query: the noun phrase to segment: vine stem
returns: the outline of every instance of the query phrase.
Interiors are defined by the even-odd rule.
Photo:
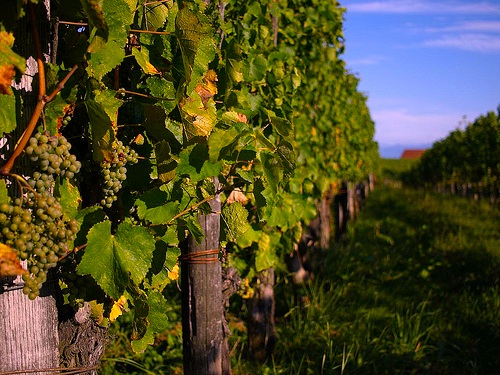
[[[8,160],[0,169],[0,174],[4,175],[8,174],[14,165],[15,161],[23,151],[33,132],[46,104],[55,98],[55,97],[62,89],[67,81],[71,77],[78,67],[78,65],[73,66],[73,67],[48,97],[46,94],[45,72],[40,40],[37,28],[36,18],[34,8],[34,4],[30,2],[29,5],[29,13],[35,47],[39,78],[39,96],[38,101],[31,118],[26,128]]]
[[[138,29],[130,29],[131,34],[132,33],[140,33],[153,34],[164,35],[168,35],[172,34],[172,32],[162,31],[146,30]],[[80,26],[84,27],[89,25],[88,23],[84,22],[61,21],[60,22],[59,20],[59,24],[63,24],[76,26]]]
[[[230,187],[222,187],[216,191],[215,194],[209,196],[205,198],[199,202],[187,208],[170,219],[166,224],[166,225],[170,225],[171,224],[177,219],[192,211],[196,210],[198,207],[214,198],[219,194],[226,190],[230,189]]]
[[[119,89],[118,88],[117,93],[124,94],[128,94],[143,97],[150,99],[173,101],[177,99],[157,97],[146,94],[141,93],[127,90],[123,89]]]

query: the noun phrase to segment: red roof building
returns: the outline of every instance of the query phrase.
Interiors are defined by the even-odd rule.
[[[425,151],[425,149],[407,149],[403,151],[400,158],[403,159],[418,159]]]

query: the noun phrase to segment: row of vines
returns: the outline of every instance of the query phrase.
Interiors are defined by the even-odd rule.
[[[93,318],[103,327],[115,319],[125,307],[135,312],[132,348],[142,352],[163,329],[166,302],[162,289],[179,278],[179,259],[195,265],[218,259],[237,270],[250,296],[261,271],[281,266],[285,255],[292,252],[309,222],[318,215],[318,204],[326,194],[339,190],[342,181],[360,181],[372,171],[378,153],[365,96],[357,90],[359,78],[347,71],[343,60],[342,7],[335,1],[308,0],[220,1],[77,0],[37,2],[3,1],[0,21],[0,132],[3,136],[0,190],[1,277],[22,275],[23,282],[10,280],[4,291],[20,288],[31,299],[36,300],[47,281],[56,279],[65,304],[78,308],[91,301]],[[200,224],[199,215],[221,215],[220,247],[203,249],[202,258],[191,257],[184,250],[188,237],[199,243],[207,232]],[[221,201],[221,209],[214,209],[213,201]],[[29,92],[35,95],[30,108]]]
[[[458,129],[452,132],[444,139],[434,143],[431,149],[427,150],[417,164],[404,176],[405,182],[417,186],[425,186],[449,191],[453,193],[471,196],[488,198],[494,203],[500,196],[499,186],[500,170],[500,107],[497,113],[492,111],[484,115],[480,116],[467,126],[464,130]]]

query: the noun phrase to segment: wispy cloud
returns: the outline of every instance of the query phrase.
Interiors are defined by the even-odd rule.
[[[500,21],[480,20],[475,20],[473,21],[466,21],[460,22],[455,25],[450,26],[440,27],[425,28],[424,31],[430,33],[436,33],[461,31],[482,32],[500,33]]]
[[[348,12],[377,13],[412,14],[420,13],[431,14],[500,14],[500,5],[489,2],[475,2],[461,3],[446,1],[410,0],[384,0],[380,1],[368,1],[356,2],[346,1],[343,5],[347,7]]]
[[[429,47],[442,47],[457,48],[463,50],[477,52],[482,52],[486,53],[491,52],[500,52],[500,36],[495,36],[483,34],[471,33],[472,34],[449,35],[444,35],[436,39],[424,41],[423,45]]]

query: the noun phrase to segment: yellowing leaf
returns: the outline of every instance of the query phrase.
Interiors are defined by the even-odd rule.
[[[187,123],[186,128],[189,136],[208,136],[211,132],[216,122],[217,118],[215,104],[213,97],[217,92],[217,85],[216,87],[217,76],[213,70],[209,70],[205,75],[201,81],[196,87],[194,92],[185,101],[181,103],[181,107],[184,113],[184,118]]]
[[[102,303],[97,303],[96,299],[89,302],[91,309],[91,314],[90,316],[93,321],[100,325],[103,323],[104,319],[103,315],[104,311],[104,304]]]
[[[132,49],[132,53],[136,59],[137,62],[146,74],[154,75],[156,74],[160,74],[160,73],[153,64],[150,63],[149,59],[149,51],[145,48],[144,48],[140,50],[136,48]]]
[[[15,66],[22,72],[24,72],[24,59],[12,51],[11,48],[14,43],[14,38],[13,34],[5,31],[0,31],[0,94],[11,95],[12,91],[10,86],[15,75]]]
[[[216,73],[213,69],[206,72],[206,73],[201,82],[196,85],[195,90],[201,98],[203,104],[206,106],[208,100],[214,96],[218,91],[216,82],[218,81]]]
[[[12,33],[11,33],[4,31],[0,31],[0,51],[3,52],[3,47],[6,46],[11,47],[14,45],[14,41],[15,39]]]
[[[126,297],[122,295],[118,300],[119,301],[115,301],[111,309],[109,319],[111,322],[115,321],[118,317],[122,315],[125,306],[127,302],[127,301]]]
[[[13,65],[0,65],[0,94],[8,95],[12,95],[11,84],[13,79],[15,75],[15,70]]]
[[[179,266],[177,262],[172,269],[173,270],[169,270],[167,276],[168,274],[168,278],[174,281],[179,279]]]
[[[18,258],[16,252],[12,248],[7,245],[0,243],[0,277],[16,276],[27,273],[27,271],[23,269]]]

